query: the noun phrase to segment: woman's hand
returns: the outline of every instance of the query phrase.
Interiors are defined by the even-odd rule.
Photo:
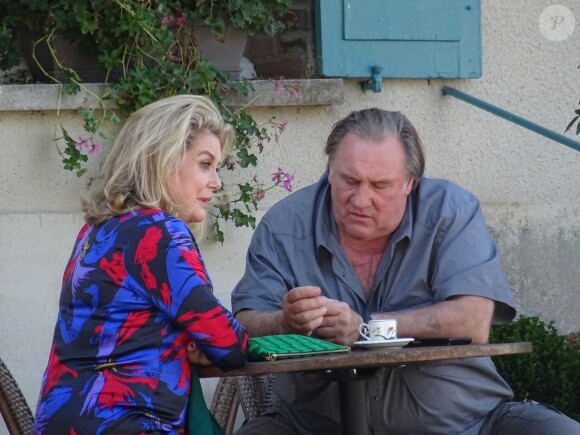
[[[189,362],[196,365],[205,366],[211,366],[212,364],[207,358],[203,352],[197,347],[194,341],[190,341],[187,346],[187,358]]]

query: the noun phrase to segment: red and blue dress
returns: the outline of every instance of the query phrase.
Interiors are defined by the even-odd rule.
[[[213,294],[213,289],[196,242],[184,222],[158,210],[139,210],[109,220],[98,226],[84,225],[79,234],[63,278],[60,306],[53,342],[36,412],[34,434],[183,434],[189,390],[190,368],[186,356],[186,344],[192,340],[216,366],[224,370],[245,365],[247,351],[247,333]]]

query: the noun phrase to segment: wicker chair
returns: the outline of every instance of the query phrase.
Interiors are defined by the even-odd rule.
[[[33,429],[33,416],[31,410],[26,401],[17,383],[0,357],[0,410],[7,428],[11,435],[29,435]]]
[[[252,419],[262,414],[271,408],[275,404],[276,398],[272,388],[275,375],[271,375],[253,376],[225,377],[220,379],[216,388],[210,408],[210,410],[218,422],[228,435],[232,434],[238,411],[240,404],[246,420]]]

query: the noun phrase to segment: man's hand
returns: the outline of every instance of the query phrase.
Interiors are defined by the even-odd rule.
[[[332,299],[328,299],[327,309],[320,327],[316,331],[318,337],[334,343],[345,345],[350,345],[359,338],[359,325],[363,321],[360,315],[350,309],[349,304]]]
[[[207,358],[203,352],[194,344],[196,343],[192,341],[187,344],[187,358],[189,362],[196,365],[205,366],[211,366],[212,364]]]
[[[284,297],[283,302],[282,309],[287,326],[290,333],[296,333],[305,335],[309,335],[323,323],[324,316],[327,312],[327,308],[328,298],[320,296],[321,292],[320,287],[308,286],[292,288]]]

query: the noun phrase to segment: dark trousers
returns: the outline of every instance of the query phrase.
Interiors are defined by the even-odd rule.
[[[580,435],[580,423],[568,417],[552,407],[532,401],[524,401],[522,402],[508,402],[501,404],[487,417],[479,434],[484,435]],[[300,435],[283,416],[277,414],[262,416],[246,423],[237,431],[235,435]]]

